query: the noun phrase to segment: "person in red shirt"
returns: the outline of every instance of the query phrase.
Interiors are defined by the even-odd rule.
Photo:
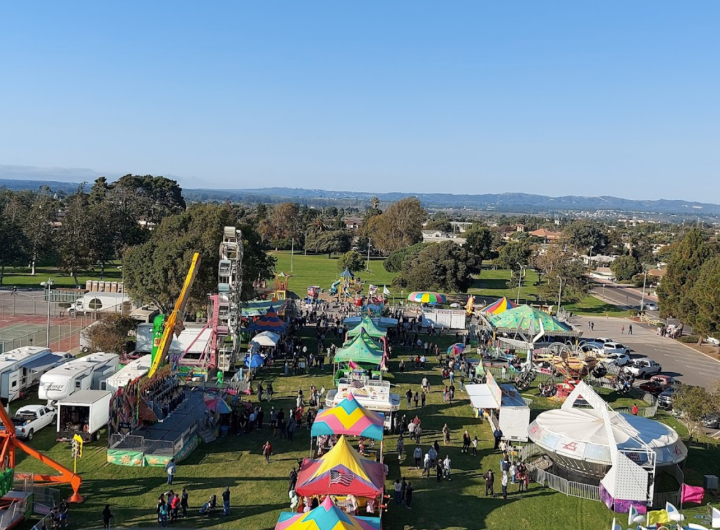
[[[269,459],[272,453],[273,453],[273,449],[272,446],[268,440],[263,446],[262,451],[265,458],[266,464],[269,464]]]
[[[637,416],[639,410],[637,404],[634,403],[632,409],[632,414],[636,416]]]

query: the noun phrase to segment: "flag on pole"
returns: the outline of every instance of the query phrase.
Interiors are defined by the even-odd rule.
[[[355,369],[359,367],[358,366],[355,362],[354,363],[351,359],[348,364],[351,369]]]
[[[705,492],[704,488],[700,486],[691,486],[683,483],[681,493],[681,505],[688,502],[702,504]]]
[[[671,521],[666,510],[656,510],[654,511],[650,511],[646,513],[647,519],[647,526],[658,525],[662,523],[667,523]]]
[[[377,290],[377,286],[371,285],[370,283],[368,292],[370,296],[374,295]]]
[[[383,294],[385,295],[389,295],[391,294],[389,290],[388,290],[386,286],[384,286],[383,289]]]

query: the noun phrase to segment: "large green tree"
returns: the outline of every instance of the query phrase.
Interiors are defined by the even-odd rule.
[[[604,226],[594,221],[586,220],[577,220],[572,222],[563,230],[563,234],[568,244],[580,253],[591,253],[596,255],[604,251],[608,243],[608,237],[607,232]]]
[[[366,234],[371,240],[372,246],[386,254],[396,250],[422,241],[422,224],[427,215],[419,200],[413,197],[409,197],[392,204],[386,211],[379,215],[375,215],[368,220]]]
[[[138,220],[143,216],[150,225],[157,225],[165,217],[179,213],[187,207],[182,193],[182,189],[176,181],[162,176],[153,176],[149,175],[141,176],[127,174],[109,186],[115,191],[114,195],[121,203],[124,209],[131,212],[133,217]],[[104,183],[99,178],[96,185],[103,187]]]
[[[87,197],[81,185],[75,194],[66,201],[67,206],[64,212],[60,226],[55,235],[55,245],[59,257],[61,269],[71,275],[77,287],[79,285],[77,277],[79,271],[86,270],[93,266],[92,239],[93,226],[94,220],[90,214]]]
[[[696,304],[697,310],[692,319],[693,330],[701,337],[720,332],[720,256],[714,256],[703,264],[699,271],[698,278],[692,287],[690,293]]]
[[[394,285],[401,288],[415,291],[432,290],[442,291],[450,293],[465,292],[472,285],[473,279],[472,275],[480,271],[480,264],[476,257],[460,246],[450,240],[425,247],[416,255],[409,256],[404,260],[402,271],[393,281]]]
[[[22,229],[26,240],[28,257],[30,262],[31,275],[35,275],[36,263],[52,253],[54,233],[52,224],[55,220],[58,206],[48,189],[41,189],[35,197],[32,203],[23,216]]]
[[[708,245],[700,229],[695,228],[690,230],[676,246],[666,269],[666,273],[658,287],[657,291],[660,302],[661,316],[673,316],[685,322],[691,322],[697,310],[696,301],[690,292],[697,281],[703,264],[712,257],[713,251]]]
[[[624,281],[632,280],[633,276],[642,272],[642,265],[633,255],[624,255],[618,257],[611,263],[610,268],[613,272],[617,280]]]
[[[532,252],[531,244],[526,240],[521,241],[516,241],[508,243],[502,248],[496,261],[497,265],[503,268],[509,269],[515,272],[528,265]]]
[[[215,292],[217,288],[218,251],[225,226],[237,226],[236,212],[229,205],[202,204],[192,206],[180,214],[165,218],[146,243],[126,250],[123,259],[124,277],[127,288],[134,298],[145,301],[151,301],[164,311],[170,311],[179,295],[194,253],[200,252],[201,264],[189,298],[189,311],[206,306],[208,293]],[[246,299],[253,297],[253,281],[272,277],[275,259],[263,252],[257,235],[249,225],[240,225],[243,232],[244,254],[242,266],[243,284],[241,298]]]
[[[403,263],[406,259],[414,257],[425,248],[435,243],[417,243],[417,244],[401,248],[391,253],[383,262],[383,268],[389,272],[400,272],[402,269]]]
[[[490,228],[483,226],[474,226],[464,234],[466,241],[464,247],[470,252],[476,256],[482,261],[492,259],[495,257],[494,247],[495,239],[493,232]]]
[[[345,253],[350,250],[352,243],[351,235],[346,230],[335,230],[331,231],[317,232],[309,234],[306,243],[306,249],[318,253],[327,253],[329,258],[335,253]]]
[[[352,251],[347,252],[340,257],[338,261],[338,271],[343,272],[341,271],[348,270],[354,273],[363,270],[365,263],[361,255],[356,251],[350,250]]]
[[[18,222],[5,215],[0,215],[0,286],[2,283],[6,266],[16,266],[27,263],[28,256],[27,251],[27,242],[24,234]]]

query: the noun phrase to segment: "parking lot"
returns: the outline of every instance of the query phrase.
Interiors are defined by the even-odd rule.
[[[698,386],[713,387],[718,380],[719,362],[688,347],[672,339],[657,335],[655,327],[645,324],[634,322],[628,319],[598,317],[598,318],[574,316],[570,322],[583,332],[583,338],[604,337],[610,338],[625,345],[633,350],[631,357],[648,357],[661,364],[664,373],[675,377],[684,383]],[[594,330],[590,331],[588,325],[589,320],[594,323]],[[632,325],[632,335],[628,334],[630,325]],[[623,325],[625,329],[622,334]]]

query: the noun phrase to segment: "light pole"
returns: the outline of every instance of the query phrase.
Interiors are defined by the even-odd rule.
[[[370,270],[370,254],[371,240],[372,239],[368,238],[368,249],[367,260],[366,271],[369,272]]]
[[[521,264],[521,268],[519,272],[518,287],[518,289],[516,299],[516,305],[519,305],[519,299],[522,280],[523,276],[524,276],[525,266]]]
[[[646,288],[647,272],[648,272],[647,268],[643,267],[644,269],[644,277],[642,293],[641,299],[640,310],[641,314],[644,309],[644,301]]]
[[[45,288],[46,293],[47,307],[47,314],[46,337],[46,347],[50,348],[50,322],[51,312],[50,308],[51,304],[51,288],[54,283],[52,279],[45,282],[41,282],[41,286]]]
[[[559,285],[558,302],[558,306],[556,314],[560,315],[559,314],[561,308],[561,304],[562,284],[562,277],[558,275]]]
[[[294,247],[294,237],[292,237],[291,242],[291,255],[290,266],[291,264],[290,270],[291,274],[293,271],[293,267]]]

